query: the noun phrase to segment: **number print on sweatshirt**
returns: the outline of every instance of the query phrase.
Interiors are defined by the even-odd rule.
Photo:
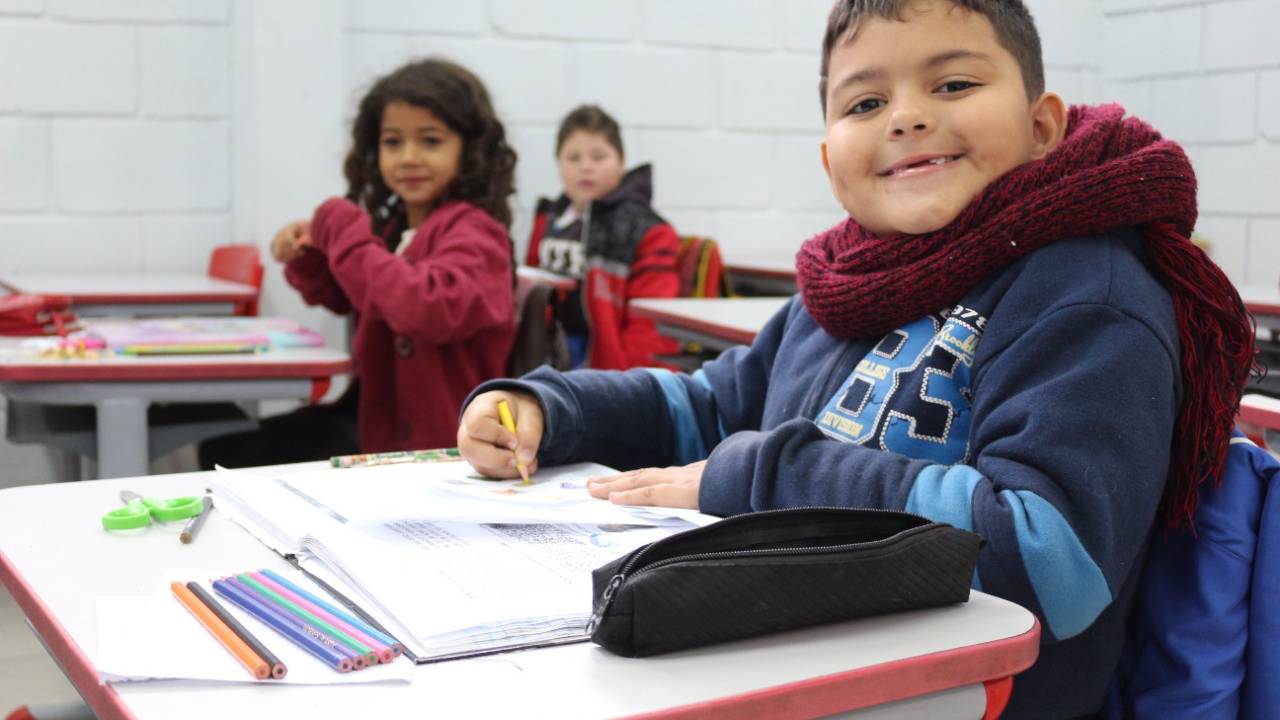
[[[582,243],[576,240],[569,240],[550,237],[545,237],[540,241],[538,249],[540,267],[549,271],[573,277],[582,277],[585,261],[585,256]]]
[[[961,463],[967,459],[971,411],[971,369],[986,319],[975,311],[959,305],[948,313],[922,318],[889,333],[863,358],[816,418],[819,428],[833,439],[865,445],[943,464]]]

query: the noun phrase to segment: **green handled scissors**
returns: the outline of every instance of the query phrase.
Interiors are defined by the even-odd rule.
[[[140,528],[149,525],[153,519],[163,522],[168,522],[190,518],[200,514],[203,508],[203,498],[190,496],[167,499],[144,497],[131,491],[125,490],[120,493],[121,501],[125,503],[125,507],[110,511],[102,516],[102,526],[108,530],[124,530]]]

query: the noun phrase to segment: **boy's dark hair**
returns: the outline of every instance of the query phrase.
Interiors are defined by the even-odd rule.
[[[1014,56],[1019,66],[1028,98],[1033,100],[1043,94],[1045,86],[1041,44],[1032,16],[1021,0],[948,0],[956,7],[980,14],[992,24],[999,43]],[[823,113],[825,118],[830,57],[837,44],[847,41],[856,32],[861,20],[867,17],[877,17],[888,20],[901,20],[903,11],[912,0],[836,0],[829,15],[827,27],[823,40],[819,90]]]
[[[602,135],[610,145],[614,147],[621,157],[625,157],[619,124],[614,118],[597,105],[584,104],[574,109],[562,120],[558,132],[555,151],[557,156],[569,136],[577,130]]]
[[[473,73],[454,63],[442,59],[430,58],[409,63],[378,80],[362,99],[352,126],[352,147],[344,161],[344,174],[348,183],[347,198],[361,205],[371,214],[375,231],[381,232],[389,220],[404,215],[403,204],[389,204],[392,194],[381,176],[378,163],[378,145],[384,108],[391,102],[399,101],[427,109],[463,138],[458,175],[445,190],[439,201],[456,199],[469,202],[483,209],[509,229],[512,217],[507,198],[514,192],[515,152],[506,141],[504,127],[497,117],[485,86]]]

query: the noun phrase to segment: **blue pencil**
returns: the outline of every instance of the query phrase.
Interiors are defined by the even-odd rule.
[[[402,646],[395,639],[373,627],[367,623],[336,607],[317,596],[296,585],[272,570],[262,569],[262,573],[293,592],[324,609],[328,612],[348,623],[365,633],[379,640],[393,649],[398,656],[402,650]]]
[[[370,665],[368,657],[342,644],[319,628],[314,627],[302,618],[294,614],[237,577],[231,576],[222,580],[249,598],[260,604],[262,608],[282,622],[310,637],[317,642],[351,661],[353,670],[360,670]]]
[[[276,630],[306,651],[341,673],[349,672],[352,668],[352,663],[349,658],[331,649],[293,625],[286,623],[256,600],[225,581],[215,580],[212,584],[216,592]]]

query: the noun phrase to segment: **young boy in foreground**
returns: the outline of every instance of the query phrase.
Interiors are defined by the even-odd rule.
[[[1196,217],[1194,176],[1182,149],[1115,106],[1066,108],[1059,96],[1044,92],[1039,40],[1027,9],[1017,0],[839,0],[824,38],[821,95],[827,124],[821,159],[848,220],[805,243],[797,258],[801,294],[764,328],[750,348],[734,348],[690,377],[651,369],[621,373],[536,371],[518,381],[494,381],[479,387],[464,412],[457,442],[468,460],[485,473],[513,477],[516,456],[545,465],[587,460],[635,470],[592,482],[592,494],[621,503],[685,506],[721,516],[792,505],[900,508],[977,532],[987,539],[973,587],[1024,605],[1040,618],[1044,642],[1038,662],[1016,681],[1007,717],[1074,717],[1097,712],[1123,642],[1125,622],[1152,528],[1186,523],[1195,507],[1197,485],[1220,471],[1236,406],[1253,357],[1253,334],[1239,298],[1221,271],[1187,240]],[[501,429],[494,407],[503,398],[515,407],[519,438]]]

